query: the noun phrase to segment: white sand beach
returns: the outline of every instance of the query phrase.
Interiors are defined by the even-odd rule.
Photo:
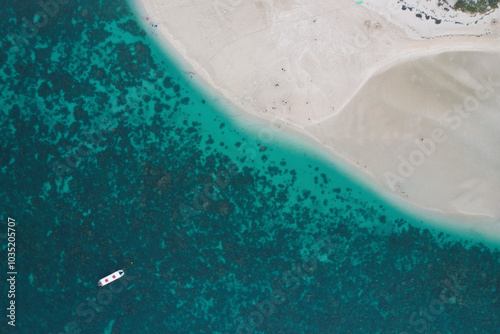
[[[291,129],[317,143],[332,159],[345,161],[345,166],[395,202],[450,221],[460,221],[461,227],[483,235],[500,235],[500,56],[500,10],[491,10],[483,14],[471,14],[455,11],[450,5],[434,0],[376,0],[360,2],[349,0],[327,1],[285,0],[281,1],[203,0],[133,0],[147,32],[157,35],[188,64],[195,82],[212,86],[241,110],[270,122]]]

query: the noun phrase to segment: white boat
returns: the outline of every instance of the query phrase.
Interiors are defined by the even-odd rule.
[[[124,272],[123,270],[119,270],[101,279],[98,283],[99,286],[104,286],[124,276]]]

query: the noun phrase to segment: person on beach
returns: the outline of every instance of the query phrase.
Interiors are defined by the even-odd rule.
[[[151,23],[149,23],[150,26],[154,28],[157,28],[158,24],[154,25]],[[149,20],[149,17],[145,17],[146,20]]]

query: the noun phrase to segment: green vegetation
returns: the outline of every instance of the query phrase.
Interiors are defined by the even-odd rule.
[[[498,8],[498,4],[500,0],[480,0],[476,1],[472,0],[459,0],[454,6],[454,10],[459,10],[470,13],[484,13],[491,9]]]

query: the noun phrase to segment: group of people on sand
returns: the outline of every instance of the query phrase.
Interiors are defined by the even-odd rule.
[[[154,25],[153,23],[149,22],[149,25],[153,28],[157,28],[158,26],[158,24]],[[149,21],[149,18],[148,17],[144,18]]]

